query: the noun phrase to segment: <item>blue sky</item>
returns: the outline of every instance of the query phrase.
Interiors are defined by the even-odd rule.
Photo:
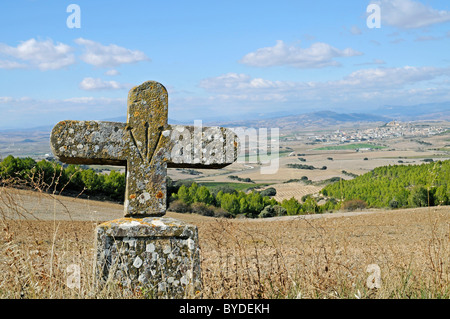
[[[219,117],[234,120],[272,114],[296,114],[319,110],[332,110],[340,112],[368,112],[384,105],[409,105],[450,101],[450,2],[430,0],[385,0],[247,1],[117,1],[8,0],[0,2],[0,129],[19,128],[52,125],[63,119],[98,120],[126,115],[126,97],[130,88],[148,80],[161,82],[169,90],[169,118],[181,121],[206,120]],[[369,4],[376,4],[380,8],[381,28],[368,28],[367,21]],[[80,7],[80,28],[68,28],[67,19],[72,13],[66,10],[71,3]]]

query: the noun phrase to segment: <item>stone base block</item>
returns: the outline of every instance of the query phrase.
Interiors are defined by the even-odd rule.
[[[117,283],[123,287],[133,289],[140,288],[154,298],[191,298],[199,296],[201,288],[200,253],[199,251],[197,227],[172,218],[160,217],[149,217],[144,219],[123,218],[103,223],[96,228],[96,253],[95,276],[102,286],[108,282]]]

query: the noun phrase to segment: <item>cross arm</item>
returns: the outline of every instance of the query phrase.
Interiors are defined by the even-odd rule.
[[[125,128],[126,124],[118,122],[88,121],[60,121],[53,129],[51,133],[50,142],[51,148],[54,154],[60,161],[70,164],[87,164],[110,165],[126,165],[126,151],[131,139],[127,136]]]
[[[114,165],[125,166],[131,155],[153,154],[146,149],[145,141],[136,140],[133,134],[133,129],[128,127],[126,123],[99,121],[61,121],[52,130],[50,141],[52,150],[56,157],[63,162],[71,164],[83,164]],[[157,149],[164,148],[165,152],[164,158],[169,168],[221,168],[231,164],[237,159],[239,141],[234,132],[229,129],[220,127],[204,127],[173,125],[168,125],[166,129],[159,132],[160,138]]]

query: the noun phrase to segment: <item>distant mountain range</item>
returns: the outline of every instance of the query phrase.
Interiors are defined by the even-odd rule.
[[[203,119],[203,126],[210,126],[241,127],[252,127],[257,128],[264,127],[268,128],[273,127],[277,127],[283,130],[289,130],[304,127],[323,127],[337,125],[356,123],[383,122],[385,123],[393,120],[404,121],[423,121],[433,120],[450,121],[450,102],[440,103],[421,104],[410,106],[384,106],[376,109],[368,110],[364,113],[340,113],[333,111],[320,111],[301,114],[275,113],[258,114],[253,116],[247,115],[242,115],[241,120],[232,120],[224,118],[219,114],[215,117],[214,115]],[[53,126],[41,126],[41,127],[17,129],[1,130],[1,132],[22,131],[20,132],[42,131],[46,131],[50,132]],[[194,122],[188,120],[184,121],[169,118],[169,124],[173,124],[194,125]],[[105,121],[122,122],[126,122],[126,116],[104,119]]]
[[[220,119],[214,120],[203,120],[201,125],[208,126],[244,127],[249,127],[258,128],[263,127],[268,128],[273,127],[277,127],[281,129],[294,129],[300,126],[326,126],[353,122],[388,122],[392,119],[383,116],[370,114],[350,113],[338,113],[330,111],[320,111],[310,113],[295,115],[276,116],[272,113],[272,117],[260,117],[257,119],[234,121]],[[168,123],[175,125],[179,124],[188,125],[194,125],[194,121],[177,121],[169,118]],[[126,121],[126,117],[110,118],[108,121],[115,121],[122,122]]]
[[[404,121],[432,120],[450,120],[450,102],[445,102],[443,103],[433,103],[421,104],[410,106],[384,106],[370,112],[373,114],[385,116]]]
[[[230,127],[252,127],[256,128],[261,127],[278,127],[282,130],[289,130],[301,127],[322,127],[354,123],[389,122],[393,120],[402,121],[450,121],[450,102],[442,103],[422,104],[410,106],[386,106],[371,110],[366,113],[339,113],[332,111],[321,111],[299,114],[286,115],[264,119],[235,121],[230,122],[217,121],[206,124],[210,125],[220,125]]]
[[[289,130],[301,127],[324,127],[332,125],[336,125],[346,123],[379,122],[383,122],[383,123],[391,121],[391,118],[379,115],[356,113],[338,113],[331,111],[318,111],[304,114],[279,117],[275,118],[256,120],[252,120],[223,123],[207,123],[210,125],[221,125],[229,127],[253,127],[255,128],[264,127],[268,128],[273,127],[277,127],[283,130]]]

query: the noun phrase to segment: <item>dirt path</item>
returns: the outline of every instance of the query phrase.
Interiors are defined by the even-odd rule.
[[[0,188],[0,216],[4,216],[10,218],[15,218],[37,220],[63,220],[86,221],[104,221],[123,217],[123,205],[109,202],[103,202],[64,196],[54,195],[32,191],[7,188]]]

